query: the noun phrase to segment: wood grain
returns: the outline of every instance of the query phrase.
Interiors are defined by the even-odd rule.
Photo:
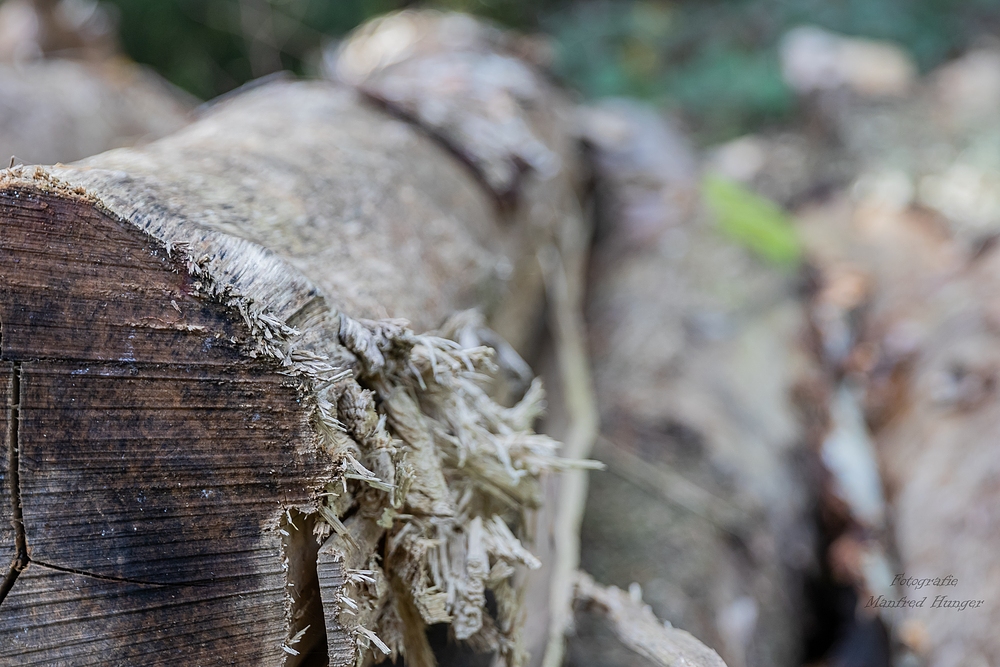
[[[18,486],[31,562],[0,605],[0,664],[37,665],[284,664],[290,612],[279,523],[288,508],[309,506],[314,493],[331,474],[319,450],[299,381],[284,374],[271,362],[246,359],[240,347],[250,336],[239,316],[222,304],[200,295],[187,268],[144,233],[101,212],[90,202],[26,190],[0,191],[0,348],[9,387],[12,363],[17,369],[21,395],[17,433]],[[7,555],[12,534],[6,527],[0,534]]]
[[[104,580],[80,574],[57,571],[32,563],[19,579],[0,614],[0,665],[57,665],[282,665],[283,605],[274,598],[281,592],[272,587],[283,578],[278,558],[274,571],[200,586],[163,587]]]
[[[329,667],[349,667],[355,663],[355,644],[347,629],[359,621],[362,626],[371,625],[372,616],[377,609],[364,608],[344,610],[339,601],[341,595],[358,597],[354,588],[348,583],[347,570],[365,569],[372,554],[376,552],[378,542],[385,532],[372,518],[357,514],[344,523],[350,536],[349,541],[340,535],[332,535],[318,551],[316,565],[327,633],[329,653]]]
[[[197,298],[192,276],[177,260],[171,260],[162,245],[133,228],[117,222],[87,204],[26,189],[0,190],[0,253],[4,282],[0,287],[0,319],[3,323],[2,358],[16,361],[38,358],[129,362],[190,362],[196,355],[198,363],[232,363],[239,358],[235,339],[242,324],[230,313],[204,299]]]

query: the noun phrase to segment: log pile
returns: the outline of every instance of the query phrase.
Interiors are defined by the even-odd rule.
[[[828,553],[835,579],[854,589],[858,601],[845,611],[854,618],[831,659],[841,661],[863,649],[903,664],[952,665],[995,664],[1000,653],[993,629],[999,616],[995,534],[987,517],[997,502],[995,441],[997,432],[996,360],[997,206],[995,187],[999,167],[995,152],[980,150],[992,140],[1000,114],[996,83],[1000,78],[1000,53],[987,44],[943,66],[888,98],[841,89],[827,91],[809,101],[815,126],[828,129],[826,141],[838,147],[842,184],[800,208],[799,229],[817,272],[817,288],[809,304],[818,355],[828,374],[828,434],[822,447],[835,472],[827,514],[839,532]]]
[[[153,73],[135,64],[117,61],[87,62],[54,59],[15,64],[0,63],[0,156],[5,167],[11,159],[18,164],[50,164],[74,161],[100,152],[162,137],[179,129],[189,122],[193,104],[185,95],[175,90]]]

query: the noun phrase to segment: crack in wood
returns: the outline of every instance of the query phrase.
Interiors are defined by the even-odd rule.
[[[30,563],[36,566],[52,570],[86,577],[101,580],[138,585],[158,587],[174,587],[178,588],[209,585],[210,581],[198,582],[173,583],[153,582],[113,576],[96,574],[82,570],[60,566],[32,559],[28,559]]]
[[[200,582],[170,583],[154,582],[97,574],[78,569],[60,566],[30,558],[28,553],[26,532],[20,493],[19,461],[20,450],[18,433],[19,429],[21,400],[21,363],[14,363],[11,387],[11,406],[9,410],[6,438],[8,463],[8,494],[12,512],[11,523],[15,533],[15,555],[0,585],[0,605],[4,601],[21,573],[31,564],[52,570],[100,580],[156,587],[185,587],[207,585],[208,581]]]
[[[7,444],[9,495],[12,508],[11,524],[15,532],[15,555],[4,578],[0,584],[0,605],[4,601],[20,574],[29,565],[29,560],[20,495],[19,466],[19,443],[18,434],[21,393],[20,388],[21,365],[15,362],[13,369],[11,388],[11,406],[8,417],[8,425],[6,437]]]

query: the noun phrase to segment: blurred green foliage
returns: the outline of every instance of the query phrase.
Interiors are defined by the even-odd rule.
[[[801,246],[791,221],[786,214],[778,205],[738,184],[710,174],[703,181],[703,197],[714,215],[721,231],[735,241],[748,248],[763,259],[778,266],[793,266],[798,264],[801,256]]]
[[[151,65],[172,82],[203,99],[208,99],[259,76],[284,68],[302,73],[315,67],[319,48],[328,37],[342,35],[372,16],[396,9],[406,4],[401,0],[109,0],[105,4],[118,8],[121,45],[134,60]]]
[[[587,96],[630,95],[651,100],[679,111],[703,142],[729,138],[761,125],[786,119],[793,110],[794,100],[781,79],[776,48],[783,33],[795,25],[814,24],[842,33],[897,41],[910,50],[925,70],[965,47],[980,34],[1000,29],[1000,0],[434,0],[430,6],[471,12],[523,30],[543,29],[555,38],[555,75]],[[119,10],[122,45],[134,59],[152,65],[170,80],[202,98],[214,97],[252,78],[282,68],[313,74],[318,67],[320,47],[373,16],[413,4],[408,0],[104,0]]]
[[[843,34],[896,41],[909,50],[923,69],[929,69],[967,46],[977,37],[1000,29],[1000,2],[996,0],[674,0],[634,0],[627,2],[592,0],[543,17],[542,24],[557,40],[556,72],[570,85],[590,96],[625,95],[649,98],[681,112],[703,142],[727,139],[765,124],[786,119],[794,109],[794,98],[782,81],[777,51],[781,36],[792,27],[811,23]]]
[[[172,82],[203,99],[214,97],[254,78],[281,69],[288,69],[299,73],[316,74],[322,46],[372,17],[412,5],[408,0],[102,0],[102,4],[113,7],[119,18],[119,33],[123,48],[136,61],[151,65]],[[537,29],[539,12],[550,11],[557,3],[552,0],[442,0],[431,5],[439,8],[474,13],[509,26],[530,30]]]

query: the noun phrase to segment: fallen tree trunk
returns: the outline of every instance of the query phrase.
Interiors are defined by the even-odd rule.
[[[13,560],[0,589],[0,660],[28,664],[298,664],[324,643],[332,666],[403,651],[412,665],[427,651],[424,624],[451,621],[457,635],[517,663],[518,601],[510,577],[518,566],[535,564],[514,535],[522,511],[539,501],[538,472],[555,465],[553,442],[529,432],[541,393],[533,389],[510,410],[491,402],[480,381],[492,369],[488,352],[472,343],[481,327],[453,319],[449,331],[461,344],[413,333],[398,316],[425,332],[459,309],[481,305],[489,317],[524,295],[509,292],[535,247],[574,216],[559,205],[572,197],[572,143],[549,145],[564,166],[539,196],[501,214],[464,167],[418,131],[365,105],[350,90],[316,82],[273,84],[220,104],[201,121],[148,148],[107,153],[72,167],[11,169],[0,183],[0,315],[7,446],[1,543]],[[485,610],[485,589],[493,590],[499,608],[495,620]],[[535,313],[522,308],[524,322],[504,324],[525,330]]]

